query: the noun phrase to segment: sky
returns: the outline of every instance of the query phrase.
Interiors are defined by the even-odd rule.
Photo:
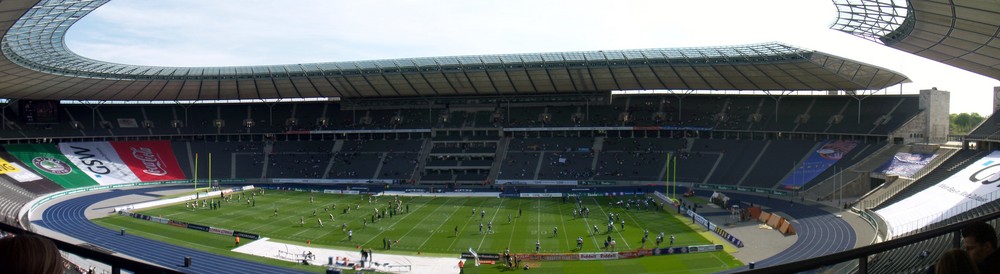
[[[640,0],[595,1],[585,0],[337,0],[289,0],[275,1],[253,0],[114,0],[99,8],[70,28],[65,42],[76,54],[93,59],[126,64],[166,66],[229,66],[286,64],[440,56],[721,46],[775,42],[823,52],[901,72],[914,82],[877,91],[890,94],[911,93],[934,87],[951,92],[951,113],[977,112],[985,116],[992,113],[992,90],[1000,81],[968,72],[830,29],[836,18],[836,9],[830,0],[708,0],[686,1]]]

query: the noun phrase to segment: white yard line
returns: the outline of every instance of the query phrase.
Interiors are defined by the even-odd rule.
[[[617,232],[623,243],[624,242],[625,243],[627,248],[631,249],[630,245],[628,243],[627,239],[621,234],[621,230],[619,229],[614,230]],[[607,216],[607,212],[604,211],[602,206],[599,204],[601,203],[596,200],[596,198],[591,197],[592,199],[602,212],[604,216]],[[612,223],[612,227],[616,224]]]
[[[514,233],[516,230],[516,225],[519,218],[515,218],[512,225],[511,232],[512,232],[509,239],[507,247],[509,248],[512,243],[513,238],[516,233]],[[521,200],[518,200],[518,207],[520,210],[521,206]]]
[[[490,221],[490,222],[494,221],[496,216],[502,208],[502,206],[503,202],[507,199],[501,199],[501,201],[498,205],[493,216]],[[485,233],[484,235],[483,233],[483,238],[480,243],[477,247],[476,250],[479,250],[484,242],[486,237],[489,233]]]
[[[431,235],[428,236],[417,248],[418,251],[433,237],[434,233],[442,227],[447,221],[448,220],[450,220],[453,215],[457,212],[460,207],[461,209],[461,205],[454,205],[455,210],[450,214],[448,216],[444,221],[441,221],[438,227],[431,231]],[[456,199],[459,200],[464,201],[464,199]]]
[[[558,214],[560,221],[560,223],[564,228],[564,232],[562,233],[565,241],[568,245],[571,244],[568,237],[568,229],[566,229],[565,230],[566,226],[563,220],[563,216],[561,210],[561,206],[557,205],[556,207],[557,207]]]
[[[462,227],[461,231],[464,232],[465,229],[468,225],[474,218],[474,211],[473,214],[466,222]],[[452,247],[459,238],[460,237],[455,237],[455,238],[450,244],[446,250],[451,250]],[[478,208],[482,208],[482,205],[485,204],[488,199],[484,199],[479,205]],[[461,235],[462,233],[458,234]]]
[[[405,234],[399,237],[399,241],[403,239],[410,233],[415,229],[420,226],[423,222],[429,219],[430,218],[424,218],[416,224],[411,227]],[[446,203],[443,203],[443,204],[430,213],[432,215],[442,208],[446,207]],[[433,231],[431,234],[433,235]]]
[[[387,231],[389,231],[397,224],[408,217],[414,215],[409,213],[404,216],[388,226],[383,230],[377,234],[375,235],[370,239],[361,244],[361,246],[367,246],[369,242],[378,238],[379,235],[381,235]],[[418,207],[413,210],[413,212],[415,212],[425,207],[427,203],[428,202],[424,202]]]
[[[592,227],[589,223],[588,218],[582,216],[582,213],[579,218],[583,218],[585,223],[586,227],[585,231],[590,232]],[[590,233],[591,237],[596,247],[600,248],[600,246],[597,240],[596,239],[596,234]],[[578,211],[582,208],[581,204],[574,201],[574,203],[577,207]]]

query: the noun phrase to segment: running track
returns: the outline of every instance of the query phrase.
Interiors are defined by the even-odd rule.
[[[797,241],[787,249],[769,258],[756,262],[757,268],[783,264],[853,249],[856,241],[856,234],[852,227],[845,221],[831,213],[811,206],[806,206],[797,201],[793,204],[788,203],[787,198],[776,199],[738,193],[724,193],[729,197],[758,205],[763,205],[775,209],[781,209],[782,214],[791,216],[792,223],[798,235]],[[732,272],[748,270],[744,267],[727,271]],[[748,246],[745,249],[754,247]]]
[[[41,226],[77,239],[149,262],[180,271],[190,273],[306,273],[297,270],[251,262],[168,244],[133,235],[120,236],[118,231],[102,227],[91,222],[84,215],[85,209],[100,201],[131,194],[142,194],[147,192],[168,189],[172,187],[161,188],[123,189],[74,198],[54,204],[44,211],[42,220],[33,221],[33,225]],[[191,267],[185,267],[181,265],[185,256],[189,256],[193,259]]]

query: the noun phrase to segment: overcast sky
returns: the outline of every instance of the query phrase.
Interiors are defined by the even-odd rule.
[[[67,45],[76,53],[93,59],[130,64],[170,66],[220,66],[301,63],[463,55],[718,46],[759,43],[775,41],[828,53],[884,67],[907,75],[914,82],[890,88],[887,93],[912,92],[933,87],[951,92],[951,113],[976,112],[986,115],[992,114],[992,89],[1000,82],[829,29],[836,18],[836,10],[830,0],[745,0],[651,1],[628,0],[604,1],[574,0],[378,0],[291,0],[275,1],[253,0],[113,0],[74,25],[67,34]]]

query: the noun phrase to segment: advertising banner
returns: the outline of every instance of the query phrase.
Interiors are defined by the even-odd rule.
[[[636,258],[645,256],[649,256],[653,254],[653,251],[650,249],[638,249],[640,250],[624,251],[618,252],[618,258],[621,259],[625,259]]]
[[[500,254],[492,253],[477,253],[479,259],[484,260],[492,260],[497,261],[501,260],[501,256]],[[474,259],[474,257],[471,253],[467,252],[463,252],[461,255],[462,260],[463,259]]]
[[[599,252],[595,253],[579,253],[579,260],[613,260],[619,258],[619,253],[615,252]]]
[[[520,260],[535,261],[563,261],[578,260],[579,254],[515,254],[514,256]]]
[[[184,228],[188,226],[188,224],[183,222],[175,221],[171,220],[166,224],[173,226],[180,227]]]
[[[993,151],[992,153],[977,160],[962,170],[930,187],[909,197],[876,211],[888,224],[891,236],[897,236],[952,217],[956,215],[997,199],[1000,194],[997,181],[1000,181],[1000,151]]]
[[[241,238],[250,239],[255,239],[253,240],[259,239],[260,236],[256,234],[242,232],[238,231],[234,231],[233,234],[233,236],[237,236]]]
[[[124,163],[114,148],[107,142],[79,142],[77,143],[60,143],[58,146],[63,155],[68,159],[85,174],[101,185],[105,185],[140,182],[139,178]]]
[[[122,160],[142,182],[172,180],[179,180],[186,179],[174,155],[169,141],[127,141],[123,142],[110,142]]]
[[[211,233],[230,236],[233,235],[233,230],[224,229],[212,227],[210,227],[208,231]]]
[[[207,232],[209,231],[209,227],[195,224],[190,224],[190,222],[187,226],[187,228],[191,229],[196,230]]]
[[[667,248],[653,249],[653,255],[663,255],[678,254],[689,253],[688,247],[670,247],[672,248]]]
[[[52,144],[12,144],[8,145],[3,145],[6,151],[37,173],[68,189],[73,188],[98,185],[96,182],[77,168]]]
[[[890,176],[895,175],[905,177],[912,177],[934,159],[937,155],[933,154],[924,154],[900,152],[877,169],[876,172]]]
[[[13,184],[30,192],[37,194],[42,194],[56,192],[64,189],[63,187],[53,182],[38,175],[32,170],[25,167],[16,161],[14,157],[9,155],[0,148],[0,177]]]
[[[819,149],[811,153],[807,159],[798,166],[788,178],[782,183],[782,187],[786,189],[799,189],[840,160],[844,156],[856,147],[857,143],[850,141],[836,140],[838,141],[830,141],[826,143]]]

